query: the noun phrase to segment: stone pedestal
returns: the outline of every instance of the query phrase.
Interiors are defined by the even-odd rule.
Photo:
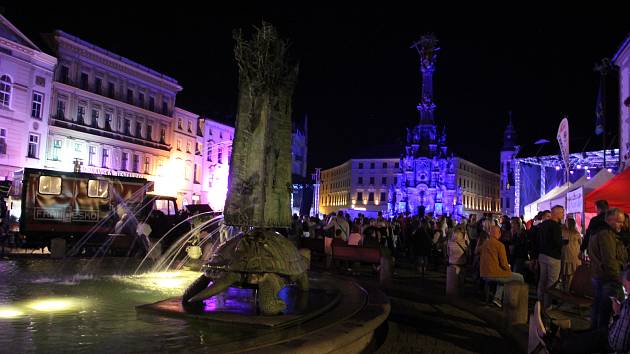
[[[55,238],[51,240],[51,244],[50,248],[51,258],[56,259],[60,259],[65,257],[66,249],[66,240],[62,238]]]
[[[446,278],[446,296],[451,297],[457,297],[459,294],[459,284],[460,286],[459,277],[459,273],[458,275],[459,270],[456,265],[450,265],[447,267]]]
[[[506,284],[505,283],[503,305],[503,312],[506,323],[504,324],[507,326],[513,326],[523,324],[527,324],[528,320],[528,284],[524,283],[511,282]]]

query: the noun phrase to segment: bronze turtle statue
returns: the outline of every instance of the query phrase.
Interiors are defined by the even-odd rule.
[[[250,287],[257,286],[259,295],[259,308],[262,314],[267,315],[279,314],[286,309],[286,304],[278,297],[278,293],[288,282],[295,282],[299,289],[307,292],[309,285],[307,270],[309,261],[288,239],[276,232],[268,229],[255,229],[248,233],[241,233],[220,246],[204,267],[204,273],[187,288],[182,298],[183,306],[189,306],[201,303],[205,299],[220,293],[232,286]]]

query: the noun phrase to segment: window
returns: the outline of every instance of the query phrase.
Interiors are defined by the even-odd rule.
[[[183,120],[180,118],[179,120],[178,118],[177,127],[179,130],[183,130]]]
[[[387,183],[387,177],[382,177],[382,185],[386,185]]]
[[[74,148],[75,152],[76,152],[80,153],[82,149],[82,144],[78,143],[73,144],[75,145]]]
[[[135,136],[141,138],[142,138],[142,123],[140,122],[136,122],[135,129]]]
[[[138,96],[138,104],[140,107],[144,107],[144,95],[143,93],[139,93]]]
[[[108,182],[105,180],[89,180],[88,183],[88,197],[97,198],[107,198],[108,196]]]
[[[374,202],[374,193],[372,192],[370,192],[368,196],[368,202]]]
[[[370,177],[369,183],[370,185],[374,185],[375,181],[375,178],[374,177]]]
[[[78,106],[77,109],[77,121],[81,123],[82,125],[85,114],[85,107],[83,106]]]
[[[385,169],[387,168],[387,162],[383,162],[382,164],[382,168]]]
[[[188,121],[188,124],[187,129],[189,133],[192,133],[192,122]]]
[[[363,200],[363,196],[362,192],[358,192],[357,195],[357,202],[362,202]]]
[[[51,157],[53,161],[59,161],[60,159],[61,151],[63,142],[59,139],[54,139],[53,142],[52,156]]]
[[[2,128],[0,128],[0,154],[6,154],[7,147],[6,140],[6,129]]]
[[[166,131],[166,127],[163,125],[161,125],[160,128],[160,143],[165,144],[166,144],[165,139]]]
[[[67,84],[69,83],[69,68],[66,66],[61,66],[61,68],[59,78],[62,83]]]
[[[98,122],[100,114],[100,111],[97,109],[92,109],[92,124],[94,127],[98,127]]]
[[[207,161],[212,161],[212,157],[213,147],[214,142],[212,140],[208,142],[207,155]]]
[[[101,167],[103,168],[107,168],[108,166],[108,160],[109,154],[108,149],[104,149],[102,150],[102,154]]]
[[[147,125],[146,130],[146,139],[152,141],[152,125]]]
[[[198,168],[197,164],[194,164],[193,177],[193,179],[194,183],[199,184],[198,177]]]
[[[186,152],[189,153],[191,152],[191,143],[192,142],[188,141],[186,143]]]
[[[95,77],[95,85],[94,89],[95,93],[100,95],[102,92],[102,79],[97,77],[96,79]]]
[[[59,195],[61,192],[61,177],[55,176],[40,176],[39,178],[38,191],[40,194]]]
[[[168,103],[165,101],[163,101],[162,104],[162,114],[167,115],[168,115]]]
[[[211,136],[212,136],[212,129],[208,129],[208,135]]]
[[[121,170],[125,171],[127,170],[128,154],[129,153],[124,152],[122,153],[121,164]]]
[[[375,168],[375,163],[373,162],[371,163],[370,164],[370,168],[373,169]]]
[[[133,155],[132,166],[132,171],[137,172],[139,172],[139,159],[140,159],[139,155],[135,154]]]
[[[395,176],[394,179],[394,185],[397,185],[397,176]]]
[[[35,134],[29,134],[28,154],[27,157],[32,158],[38,158],[39,135]]]
[[[386,201],[387,201],[387,199],[386,192],[381,192],[380,195],[380,202],[382,203]]]
[[[130,129],[131,121],[128,119],[124,119],[124,126],[123,130],[124,134],[129,135],[130,135]]]
[[[145,157],[144,162],[144,172],[145,174],[149,174],[150,172],[149,168],[150,166],[150,157]]]
[[[111,98],[115,98],[115,84],[112,82],[108,82],[108,97]]]
[[[10,107],[10,102],[12,86],[12,82],[9,76],[3,74],[0,78],[0,105],[6,108]]]
[[[65,101],[61,100],[58,100],[57,103],[57,118],[60,119],[64,119],[65,117],[65,110],[66,106]]]
[[[88,165],[90,166],[94,166],[94,157],[96,154],[96,147],[94,146],[89,146],[88,150]]]
[[[105,113],[106,128],[107,128],[111,130],[112,129],[114,125],[113,124],[113,119],[112,114],[107,112],[108,113]]]
[[[34,91],[33,94],[32,98],[31,117],[36,118],[41,118],[42,110],[43,98],[43,94]]]
[[[88,90],[89,89],[88,85],[88,74],[86,73],[81,73],[80,78],[80,88],[84,90]]]
[[[177,150],[181,151],[181,143],[182,143],[181,139],[178,139],[177,142],[177,147],[176,145]]]
[[[133,91],[131,89],[127,89],[127,103],[132,104],[133,104]]]
[[[395,168],[399,168],[399,162],[395,162],[394,167]]]
[[[359,163],[358,166],[359,169],[363,169],[363,163]]]
[[[154,111],[155,109],[155,101],[154,97],[150,97],[149,100],[149,110]]]
[[[223,163],[222,159],[222,155],[223,151],[222,147],[219,147],[218,149],[217,160],[219,163]]]
[[[358,184],[361,185],[363,184],[363,177],[359,177],[358,180]]]

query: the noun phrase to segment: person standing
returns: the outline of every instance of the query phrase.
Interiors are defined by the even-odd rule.
[[[619,278],[621,272],[624,266],[628,261],[628,255],[619,235],[625,218],[623,212],[617,208],[611,208],[606,213],[606,226],[596,233],[589,242],[588,251],[591,261],[591,270],[592,282],[595,293],[595,298],[593,302],[591,316],[591,325],[593,329],[607,327],[611,316],[611,303],[610,296],[619,297],[621,294],[621,284]]]
[[[606,213],[609,208],[609,203],[605,200],[597,200],[595,203],[598,215],[591,219],[587,228],[583,241],[581,245],[581,251],[583,252],[588,250],[589,242],[592,236],[597,233],[600,229],[606,228]]]
[[[527,233],[523,228],[521,219],[517,217],[513,217],[510,222],[511,224],[511,250],[512,258],[511,260],[512,270],[525,276],[526,270],[526,265],[529,260]]]
[[[551,218],[543,222],[540,227],[539,238],[539,250],[538,261],[540,270],[540,274],[537,291],[538,297],[545,309],[551,308],[551,298],[546,292],[548,288],[558,281],[560,273],[561,265],[562,233],[561,221],[564,219],[564,207],[557,205],[551,209]]]
[[[563,285],[565,291],[569,291],[572,279],[577,267],[581,265],[581,261],[579,257],[580,253],[581,236],[576,227],[576,222],[572,217],[567,220],[566,226],[562,230],[562,234],[563,244],[561,252],[561,277]]]

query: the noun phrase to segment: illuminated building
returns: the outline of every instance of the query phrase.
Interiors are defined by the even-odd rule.
[[[48,133],[48,118],[51,107],[50,100],[53,72],[57,59],[45,53],[26,37],[6,19],[0,15],[0,180],[12,179],[13,172],[25,167],[41,168],[45,153],[46,137]]]

